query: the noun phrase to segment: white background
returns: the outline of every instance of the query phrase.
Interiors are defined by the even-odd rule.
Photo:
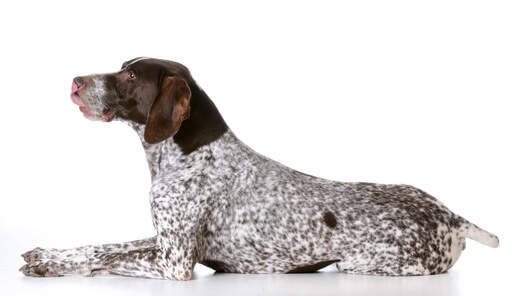
[[[512,24],[510,1],[442,1],[351,1],[271,2],[215,1],[177,3],[142,1],[13,1],[0,4],[1,55],[0,70],[2,140],[0,158],[0,295],[133,295],[251,294],[275,294],[428,295],[496,295],[506,293],[510,276],[510,210],[512,166],[511,114]],[[470,241],[456,266],[446,274],[428,277],[398,278],[342,275],[330,268],[321,273],[306,275],[215,275],[209,269],[197,267],[193,280],[185,283],[115,277],[87,278],[76,276],[49,279],[27,278],[17,271],[23,262],[19,254],[37,246],[61,248],[130,240],[153,236],[147,193],[151,184],[142,148],[134,131],[118,122],[106,123],[86,121],[68,97],[73,76],[118,70],[123,61],[139,56],[159,57],[184,63],[213,100],[236,135],[257,151],[301,171],[335,180],[414,184],[440,199],[452,210],[500,237],[501,247],[495,250]]]

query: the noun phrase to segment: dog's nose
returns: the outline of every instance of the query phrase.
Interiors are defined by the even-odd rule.
[[[81,77],[76,77],[73,79],[72,88],[72,92],[76,92],[84,83],[84,79]]]

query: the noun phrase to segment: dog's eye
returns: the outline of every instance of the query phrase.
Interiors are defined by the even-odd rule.
[[[129,72],[129,79],[135,79],[136,77],[134,73],[133,72]]]

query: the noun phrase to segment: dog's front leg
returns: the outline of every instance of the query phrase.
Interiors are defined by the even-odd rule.
[[[139,249],[144,249],[150,247],[154,247],[156,244],[156,236],[150,238],[121,243],[117,243],[98,245],[89,245],[75,248],[63,249],[58,249],[52,248],[44,249],[38,247],[22,254],[22,256],[27,263],[32,263],[51,260],[78,257],[82,256],[85,257],[89,255],[101,253],[101,254],[108,253],[113,253],[126,252]]]
[[[195,253],[188,242],[189,240],[177,234],[170,237],[170,232],[164,236],[157,237],[157,244],[151,247],[118,253],[100,254],[89,259],[88,276],[115,274],[117,275],[150,278],[180,280],[188,280],[192,277],[192,273],[195,262]]]
[[[90,275],[97,266],[105,266],[104,262],[112,261],[112,258],[119,258],[128,253],[136,254],[138,253],[133,251],[143,251],[156,248],[156,237],[123,243],[97,245],[90,245],[81,247],[66,249],[48,249],[36,248],[21,255],[27,263],[20,269],[25,275],[34,276],[57,276],[69,274],[75,274]]]
[[[179,280],[189,280],[192,276],[192,272],[196,262],[197,249],[196,234],[199,227],[198,224],[199,211],[192,206],[188,207],[182,204],[178,205],[170,206],[169,202],[166,201],[162,202],[153,202],[152,207],[154,222],[158,234],[157,239],[157,244],[163,256],[161,261],[157,263],[164,269],[165,278]]]
[[[148,278],[183,280],[188,280],[192,277],[192,273],[195,263],[195,251],[191,244],[192,240],[179,233],[171,231],[162,231],[163,236],[156,239],[157,243],[150,246],[151,242],[155,242],[154,238],[142,247],[137,249],[133,247],[124,249],[117,248],[113,251],[101,246],[90,246],[66,250],[67,255],[55,257],[53,255],[44,259],[31,260],[20,269],[26,276],[49,277],[76,274],[87,276],[106,275],[117,275]],[[94,251],[85,253],[85,249]],[[174,238],[177,242],[171,242]]]
[[[178,177],[172,178],[155,183],[150,194],[152,216],[154,225],[157,232],[157,245],[164,256],[162,262],[158,262],[165,268],[165,277],[177,280],[187,280],[191,279],[193,269],[197,260],[197,256],[204,251],[197,241],[202,223],[205,223],[205,214],[208,208],[208,200],[211,195],[204,187],[196,186],[185,186],[180,182],[174,182]],[[200,175],[191,180],[190,184],[201,184]]]

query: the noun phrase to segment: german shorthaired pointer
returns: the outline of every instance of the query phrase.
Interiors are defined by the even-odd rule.
[[[144,147],[152,178],[150,201],[153,222],[157,235],[151,238],[125,243],[82,247],[70,249],[35,249],[22,255],[27,263],[20,270],[27,276],[57,276],[75,273],[89,276],[110,274],[151,278],[189,280],[196,262],[220,272],[249,273],[279,273],[312,272],[336,262],[339,272],[380,275],[427,275],[445,272],[455,263],[465,246],[465,237],[492,247],[498,247],[498,238],[453,213],[432,196],[412,186],[336,182],[301,173],[257,153],[240,141],[228,127],[207,94],[197,85],[187,68],[175,62],[148,58],[137,58],[124,63],[120,71],[108,74],[77,77],[73,80],[71,98],[87,118],[109,122],[114,119],[124,121],[136,131]]]

